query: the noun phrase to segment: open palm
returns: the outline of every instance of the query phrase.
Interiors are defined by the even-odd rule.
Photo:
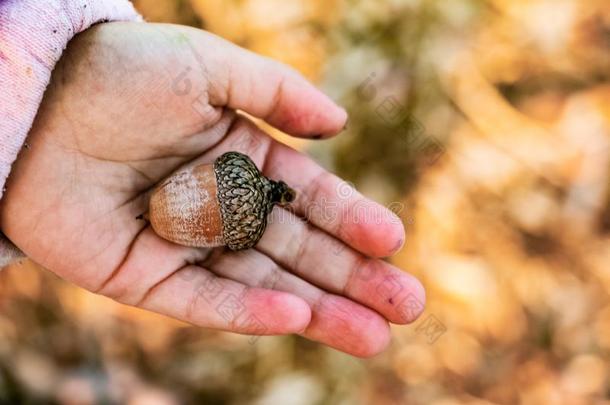
[[[345,127],[346,113],[292,70],[237,47],[204,31],[179,26],[135,23],[109,23],[92,28],[74,39],[54,72],[52,81],[28,139],[29,147],[23,150],[11,174],[0,212],[2,231],[33,260],[80,286],[123,302],[207,327],[249,334],[277,334],[296,333],[358,356],[372,356],[385,348],[389,340],[388,321],[401,324],[413,321],[423,309],[424,291],[416,279],[379,259],[395,252],[405,240],[402,225],[388,210],[364,198],[302,154],[271,139],[237,110],[253,115],[296,137],[330,137]],[[247,153],[268,177],[286,182],[299,193],[290,211],[275,206],[266,232],[256,248],[240,252],[177,246],[158,237],[146,222],[136,218],[145,211],[152,186],[188,162],[210,162],[229,149]]]

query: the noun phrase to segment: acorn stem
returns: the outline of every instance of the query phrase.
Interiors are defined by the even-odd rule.
[[[296,191],[291,188],[285,183],[282,181],[278,181],[270,180],[272,189],[271,196],[271,200],[273,204],[277,204],[284,205],[293,202],[296,197]]]

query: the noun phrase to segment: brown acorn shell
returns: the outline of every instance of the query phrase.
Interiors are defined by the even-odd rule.
[[[174,174],[155,189],[151,197],[149,209],[149,219],[154,230],[158,235],[167,240],[184,246],[199,247],[215,247],[224,245],[222,218],[217,193],[217,184],[213,164],[203,164],[187,168]]]

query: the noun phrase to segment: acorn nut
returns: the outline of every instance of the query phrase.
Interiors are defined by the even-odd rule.
[[[165,180],[154,190],[150,200],[148,218],[154,230],[160,237],[178,244],[193,247],[208,247],[227,246],[234,251],[251,248],[260,240],[266,227],[268,215],[275,204],[285,205],[295,200],[296,193],[282,181],[277,182],[264,177],[248,156],[237,152],[227,152],[216,159],[213,164],[200,164],[177,171]]]

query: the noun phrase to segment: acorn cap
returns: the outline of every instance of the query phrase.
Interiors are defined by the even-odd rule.
[[[269,179],[262,175],[256,166],[248,156],[237,152],[227,152],[214,161],[214,168],[217,184],[217,197],[219,202],[223,226],[223,236],[224,242],[231,250],[239,250],[251,248],[260,240],[267,225],[267,217],[275,204],[284,204],[292,202],[295,197],[295,192],[282,181],[277,182]]]

